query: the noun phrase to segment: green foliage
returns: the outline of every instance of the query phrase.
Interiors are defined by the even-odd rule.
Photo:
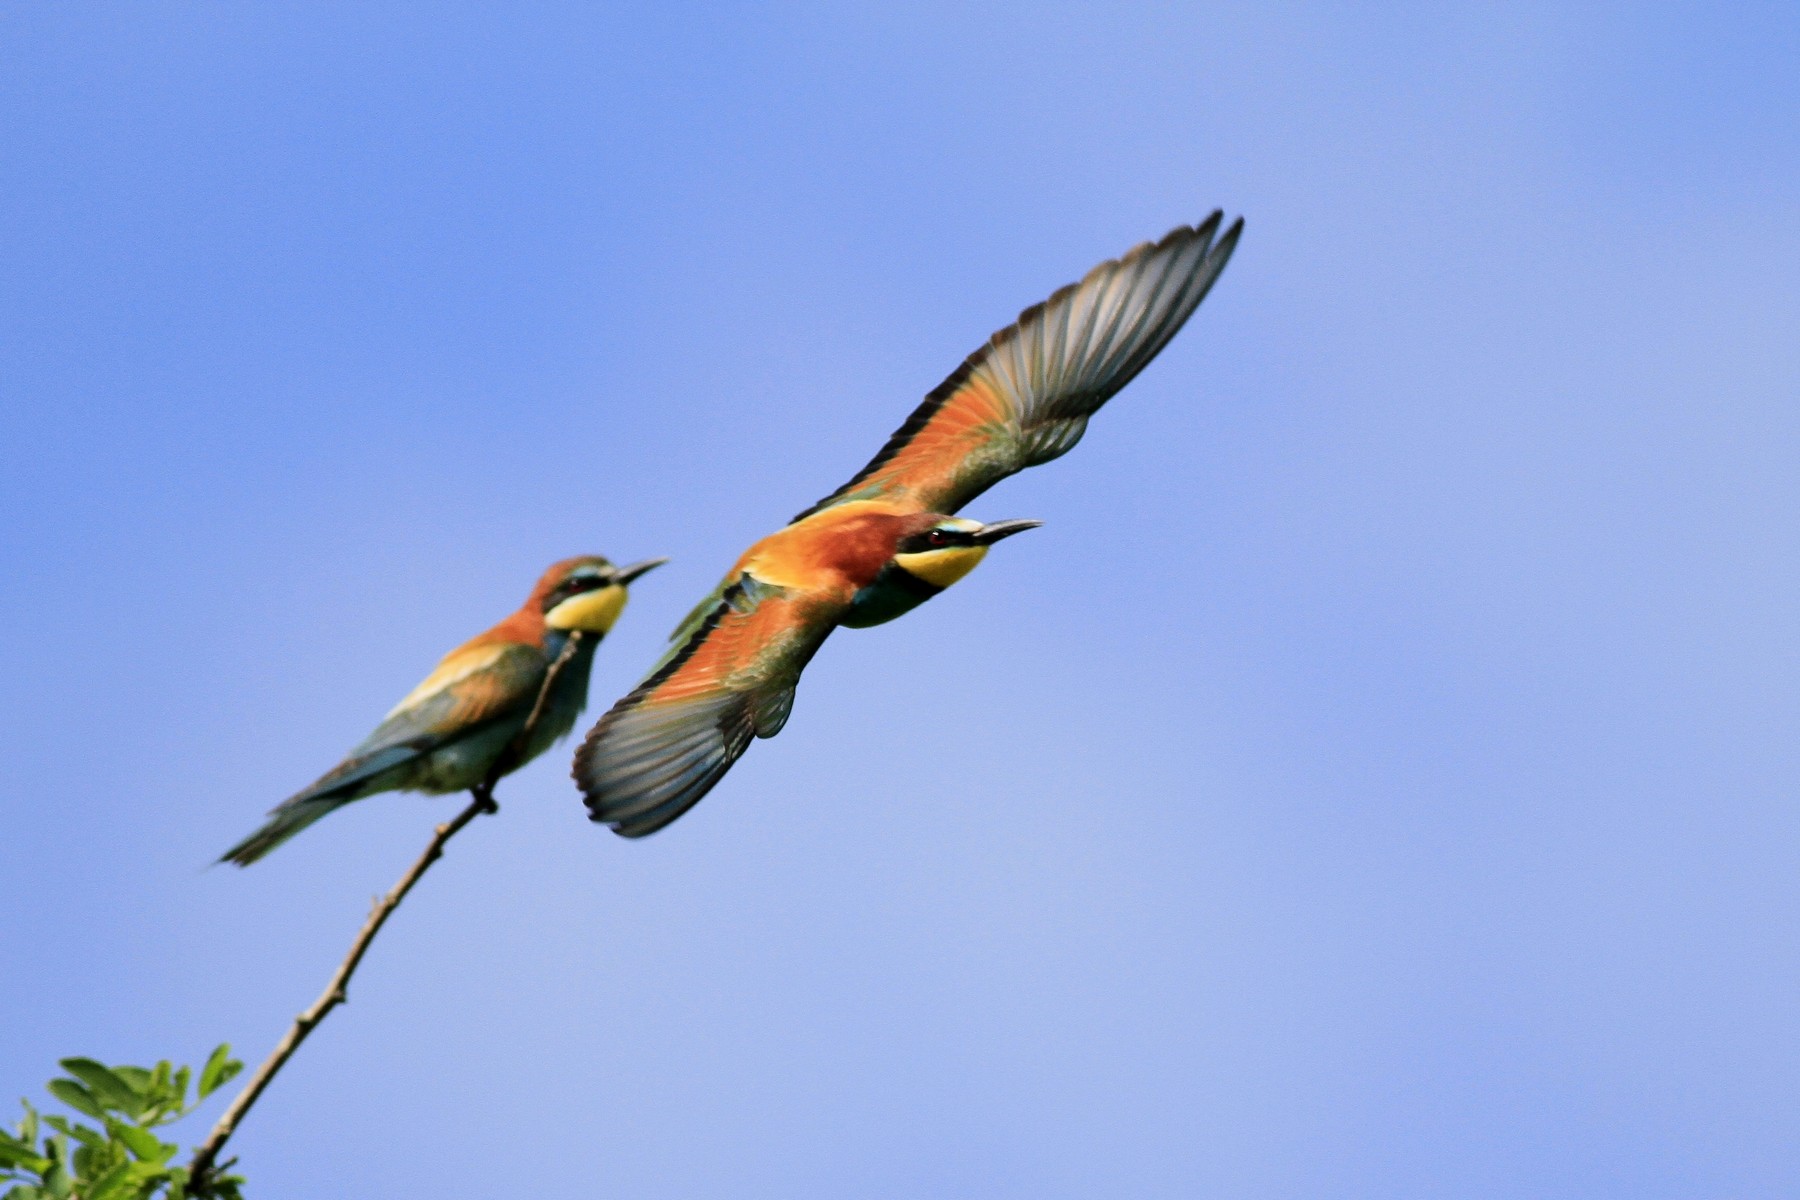
[[[219,1045],[200,1072],[192,1104],[187,1100],[192,1071],[161,1061],[152,1070],[133,1066],[108,1067],[89,1058],[66,1058],[59,1063],[68,1076],[53,1079],[46,1088],[60,1102],[97,1125],[55,1114],[44,1115],[23,1099],[24,1115],[13,1132],[0,1128],[0,1185],[13,1184],[0,1200],[241,1200],[239,1177],[214,1173],[196,1185],[185,1166],[171,1163],[181,1147],[162,1140],[152,1131],[181,1118],[242,1070],[242,1063],[230,1058],[228,1045]]]

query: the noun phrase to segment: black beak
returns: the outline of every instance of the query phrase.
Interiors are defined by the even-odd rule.
[[[614,585],[626,585],[642,575],[670,561],[666,556],[642,561],[623,567],[615,568],[610,583]]]
[[[989,545],[1018,533],[1041,526],[1043,522],[1037,520],[1015,519],[986,524],[972,536],[975,545]]]

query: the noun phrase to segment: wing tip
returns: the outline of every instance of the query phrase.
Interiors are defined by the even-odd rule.
[[[1208,216],[1195,224],[1178,226],[1156,242],[1145,244],[1154,249],[1161,249],[1178,242],[1209,241],[1216,232],[1224,217],[1223,208],[1215,208]]]
[[[1112,262],[1101,264],[1090,274],[1143,257],[1198,242],[1206,245],[1205,257],[1210,260],[1216,258],[1228,258],[1242,233],[1245,221],[1242,215],[1233,218],[1229,225],[1225,225],[1225,211],[1217,208],[1196,224],[1177,226],[1159,239],[1143,242]]]
[[[571,773],[573,779],[580,794],[590,822],[607,826],[615,833],[619,832],[622,822],[612,811],[613,806],[591,777],[593,752],[592,748],[596,743],[602,728],[597,724],[577,751]]]
[[[592,802],[585,776],[592,751],[590,749],[599,730],[599,721],[587,731],[572,757],[570,774],[585,803],[591,808]]]
[[[745,697],[728,693],[654,706],[654,711],[645,708],[642,688],[618,702],[590,731],[576,751],[571,773],[593,822],[608,825],[615,834],[630,838],[644,837],[667,826],[706,796],[743,752],[754,733]]]
[[[1086,272],[1080,280],[1063,285],[1045,299],[1022,310],[1014,323],[995,332],[986,344],[966,361],[959,373],[980,365],[978,360],[1016,338],[1041,314],[1098,278],[1135,265],[1147,258],[1199,242],[1207,247],[1203,256],[1209,263],[1215,260],[1221,265],[1230,256],[1242,231],[1244,220],[1240,214],[1222,235],[1215,236],[1224,220],[1224,210],[1216,207],[1207,217],[1194,224],[1176,226],[1160,238],[1140,242],[1115,258],[1102,261]],[[1202,275],[1217,274],[1218,266],[1197,273]]]
[[[942,405],[993,359],[1022,338],[1060,303],[1102,278],[1133,275],[1145,260],[1161,256],[1165,263],[1198,244],[1200,249],[1187,271],[1144,271],[1165,281],[1175,274],[1181,276],[1173,319],[1163,323],[1159,335],[1147,339],[1142,353],[1128,363],[1106,396],[1123,387],[1171,339],[1204,298],[1234,250],[1244,224],[1243,216],[1236,217],[1221,236],[1219,230],[1225,219],[1224,208],[1216,208],[1196,224],[1176,226],[1157,240],[1141,242],[1117,257],[1100,262],[1077,281],[1059,287],[1049,297],[1022,310],[1014,322],[994,332],[942,382],[932,389],[873,457],[850,481],[795,515],[790,523],[797,522],[854,495],[898,456],[933,419]]]
[[[1222,268],[1225,260],[1230,258],[1242,234],[1245,224],[1245,218],[1240,214],[1231,223],[1214,241],[1208,252],[1208,260],[1217,260]],[[1215,220],[1222,215],[1222,211],[1214,214]]]

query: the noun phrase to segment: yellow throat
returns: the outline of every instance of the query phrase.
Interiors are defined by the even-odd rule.
[[[984,558],[988,548],[984,546],[958,546],[896,555],[893,562],[910,574],[940,589],[947,588],[967,575]]]
[[[628,597],[626,587],[615,584],[572,596],[558,604],[545,615],[545,624],[552,628],[562,630],[576,630],[604,634],[610,631],[626,604]]]

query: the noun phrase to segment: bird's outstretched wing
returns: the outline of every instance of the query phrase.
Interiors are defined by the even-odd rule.
[[[688,625],[689,634],[640,685],[620,701],[596,724],[576,754],[573,773],[594,821],[609,823],[616,834],[635,838],[654,833],[686,812],[708,792],[756,736],[773,737],[787,720],[800,672],[836,624],[850,597],[768,585],[745,570],[726,588],[710,611]]]
[[[1159,241],[1140,245],[1118,259],[1099,264],[1081,282],[1063,287],[1044,302],[1025,310],[1014,325],[998,331],[923,401],[871,462],[843,487],[794,519],[852,499],[878,499],[922,511],[953,513],[1007,475],[1062,455],[1082,437],[1088,417],[1140,372],[1173,337],[1203,299],[1231,255],[1243,226],[1241,218],[1218,236],[1223,213],[1216,212],[1198,226],[1177,228]]]

